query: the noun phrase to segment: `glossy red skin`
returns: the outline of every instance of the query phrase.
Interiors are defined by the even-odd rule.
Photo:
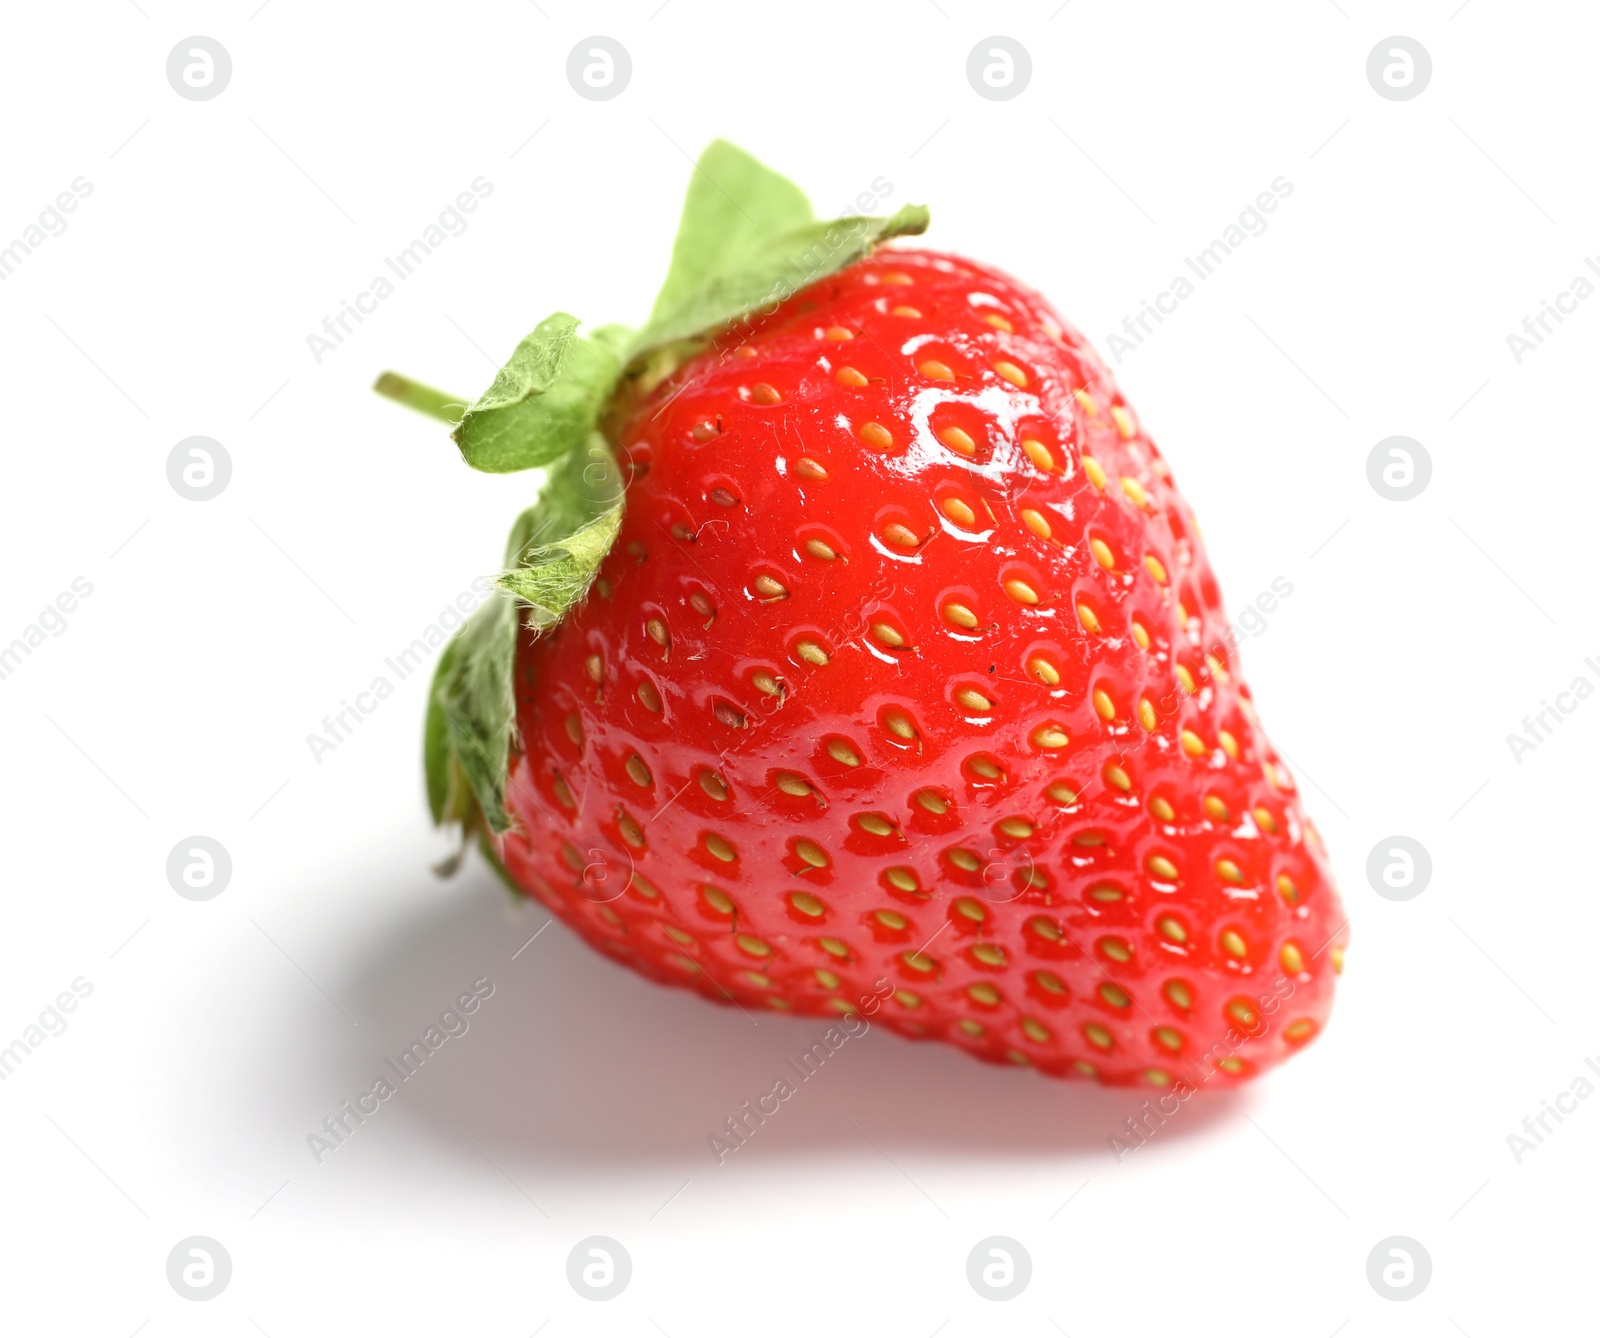
[[[554,633],[518,647],[518,729],[508,805],[520,826],[498,844],[510,877],[594,945],[653,979],[743,1007],[835,1016],[856,1007],[905,1036],[944,1039],[985,1059],[1116,1084],[1226,1086],[1281,1060],[1322,1029],[1347,928],[1319,843],[1232,667],[1220,597],[1192,519],[1155,447],[1131,419],[1103,362],[1036,294],[975,263],[922,251],[881,251],[728,335],[654,390],[619,436],[633,478],[620,537],[589,600]],[[970,460],[933,435],[956,412],[979,446]],[[890,520],[930,537],[910,552],[880,537]],[[775,786],[780,770],[805,776],[817,793],[796,798]],[[826,645],[831,660],[818,668],[794,651],[804,634]],[[952,596],[979,614],[966,632],[940,614]],[[854,430],[870,421],[890,429],[894,445],[874,450]],[[852,821],[864,811],[886,815],[898,831],[872,836]],[[1043,471],[1018,449],[1025,437],[1047,446],[1055,468]],[[939,510],[952,493],[972,507],[974,524],[957,524]],[[820,845],[830,864],[815,869],[794,852],[799,838]],[[851,769],[828,754],[826,740],[845,739],[863,765]],[[916,722],[913,742],[882,724],[889,707]],[[913,869],[920,890],[908,894],[885,880],[888,868]],[[714,800],[695,779],[706,768],[723,778],[729,798]],[[751,683],[762,669],[786,685],[781,704]],[[1050,687],[1027,666],[1042,649],[1060,676]],[[982,715],[952,700],[965,687],[993,701]],[[869,628],[890,622],[907,645],[887,650]],[[762,574],[779,580],[788,597],[765,599],[752,583]],[[1042,597],[1030,608],[1005,590],[1019,577]],[[796,889],[824,904],[819,918],[789,904]],[[972,772],[974,753],[1004,768],[999,781]],[[637,751],[652,781],[641,788],[624,767]],[[1050,523],[1048,540],[1019,519],[1031,507]],[[1065,807],[1045,791],[1064,780],[1080,797]],[[700,893],[720,888],[736,909],[723,915]],[[1034,738],[1052,723],[1069,735],[1064,748]],[[949,803],[938,816],[913,797],[927,789]],[[821,481],[796,474],[802,455],[827,469]],[[977,854],[975,873],[951,863],[951,847]],[[1019,816],[1036,829],[1022,840],[999,825]],[[708,833],[733,846],[732,863],[708,851]],[[841,556],[827,562],[802,547],[815,537]],[[651,617],[671,629],[668,649],[646,632]],[[954,382],[920,371],[930,357],[948,365]],[[1003,360],[1022,370],[1023,388],[993,370]],[[640,702],[641,681],[660,694],[660,714]],[[1113,570],[1095,560],[1088,539],[1109,545]],[[863,388],[839,383],[845,365],[870,378]],[[1175,881],[1150,870],[1153,855],[1177,866]],[[716,605],[709,620],[688,603],[697,591]],[[1163,915],[1183,926],[1183,943],[1158,930]],[[1097,714],[1094,689],[1106,691],[1116,717]],[[1205,795],[1226,804],[1227,820],[1207,816]],[[1193,757],[1179,743],[1185,728],[1204,745]],[[899,931],[874,918],[884,908],[905,919]],[[1126,476],[1143,487],[1144,508],[1119,483]],[[1127,773],[1127,793],[1106,778],[1110,764]],[[1078,603],[1091,607],[1100,631],[1084,629]],[[1147,650],[1131,634],[1136,614],[1150,635]],[[699,441],[695,426],[721,422],[721,434]],[[1217,873],[1222,858],[1238,866],[1237,884]],[[1107,475],[1097,487],[1086,452]]]

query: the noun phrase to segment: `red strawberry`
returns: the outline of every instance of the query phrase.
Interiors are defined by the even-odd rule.
[[[489,842],[509,878],[593,944],[651,978],[746,1008],[823,1015],[862,1011],[908,1037],[944,1039],[986,1059],[1110,1083],[1221,1084],[1249,1076],[1307,1043],[1326,1021],[1347,931],[1318,839],[1253,711],[1194,519],[1102,361],[1035,293],[976,263],[925,251],[885,250],[858,260],[746,320],[635,368],[604,412],[629,487],[619,529],[590,594],[553,630],[523,628],[515,646],[516,728],[503,827]]]

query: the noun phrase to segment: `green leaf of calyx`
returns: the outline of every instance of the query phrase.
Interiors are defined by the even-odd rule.
[[[465,413],[451,435],[469,466],[486,472],[505,473],[550,464],[585,443],[615,386],[621,367],[619,353],[626,331],[605,326],[586,337],[577,335],[578,319],[559,311],[543,321],[518,345],[487,391]]]
[[[817,221],[804,194],[791,182],[730,143],[713,141],[697,162],[688,191],[669,271],[647,323],[627,345],[627,361],[635,363],[666,346],[716,331],[755,312],[771,310],[801,288],[850,265],[890,237],[923,233],[929,221],[925,206],[905,206],[889,218],[852,217]]]
[[[504,804],[509,761],[516,734],[513,680],[519,622],[538,633],[555,626],[586,594],[621,525],[624,492],[610,449],[596,433],[583,450],[571,451],[547,480],[537,503],[523,512],[514,525],[495,593],[475,610],[442,654],[432,685],[425,729],[425,764],[429,802],[436,824],[483,825],[496,836],[512,826]]]

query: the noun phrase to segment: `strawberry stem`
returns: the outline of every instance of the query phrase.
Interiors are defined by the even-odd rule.
[[[460,420],[467,406],[467,402],[394,372],[386,371],[379,376],[373,388],[377,393],[436,419],[454,425]]]

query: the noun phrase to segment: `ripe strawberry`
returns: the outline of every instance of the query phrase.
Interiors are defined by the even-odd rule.
[[[1220,597],[1193,518],[1103,362],[1036,294],[989,268],[935,252],[893,249],[875,252],[625,378],[601,411],[629,488],[588,601],[516,635],[514,736],[502,827],[485,842],[510,879],[596,946],[650,978],[746,1008],[824,1015],[864,1011],[907,1037],[943,1039],[985,1059],[1116,1084],[1219,1085],[1250,1076],[1307,1043],[1326,1021],[1347,931],[1319,841],[1254,711],[1232,655]]]

